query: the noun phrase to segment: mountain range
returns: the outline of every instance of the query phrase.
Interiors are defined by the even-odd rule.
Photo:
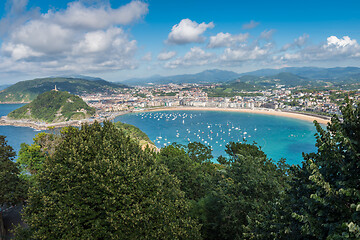
[[[130,79],[120,82],[121,83],[134,86],[135,85],[159,84],[167,84],[172,83],[176,84],[187,83],[215,83],[227,81],[237,79],[240,75],[235,72],[216,69],[211,70],[207,70],[199,73],[193,74],[187,74],[168,76],[155,75],[147,78],[134,78]]]
[[[243,73],[238,73],[231,71],[221,70],[217,69],[209,70],[194,74],[187,74],[168,76],[163,76],[157,75],[146,78],[133,78],[118,83],[106,81],[100,78],[77,75],[44,78],[22,81],[8,87],[0,92],[0,102],[29,102],[36,98],[37,95],[51,90],[56,86],[58,90],[71,92],[71,94],[80,95],[84,93],[110,93],[114,92],[118,89],[136,85],[166,84],[173,83],[177,84],[186,83],[196,83],[200,84],[209,83],[222,83],[222,88],[226,88],[230,87],[238,91],[242,90],[261,89],[282,85],[287,87],[306,86],[312,87],[327,86],[342,86],[347,85],[348,88],[354,88],[353,84],[360,85],[360,68],[354,67],[341,67],[329,68],[307,67],[287,67],[279,69],[263,69],[255,71]],[[243,83],[241,84],[232,84],[234,83]]]
[[[243,73],[237,73],[232,71],[218,70],[219,69],[208,70],[194,74],[189,74],[166,76],[155,75],[147,78],[133,78],[120,82],[129,85],[139,85],[160,84],[177,83],[175,84],[188,83],[213,83],[234,81],[253,82],[264,82],[262,83],[271,82],[276,82],[276,79],[280,79],[279,84],[289,85],[289,86],[309,84],[321,85],[325,85],[327,82],[341,84],[350,83],[354,83],[360,80],[360,68],[356,67],[340,67],[330,68],[308,67],[285,67],[287,68],[273,69],[264,69]],[[258,78],[265,78],[263,81]]]

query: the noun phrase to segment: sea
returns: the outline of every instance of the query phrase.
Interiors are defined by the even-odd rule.
[[[19,152],[21,143],[25,143],[30,144],[33,142],[34,137],[39,131],[27,127],[5,126],[0,126],[0,135],[2,135],[6,136],[6,139],[8,143],[8,145],[12,146],[14,150],[18,153]],[[0,116],[5,116],[12,111],[24,105],[25,104],[0,104]]]
[[[115,120],[130,124],[136,126],[146,133],[155,144],[159,148],[176,142],[180,144],[187,144],[190,142],[200,142],[213,149],[212,155],[216,158],[221,155],[226,156],[225,149],[227,143],[231,141],[238,142],[256,143],[267,155],[267,156],[275,161],[285,157],[287,164],[300,164],[303,159],[302,153],[308,153],[317,151],[315,146],[316,140],[315,136],[316,130],[312,122],[287,117],[249,113],[235,112],[213,111],[180,111],[141,112],[118,116]]]
[[[226,156],[225,149],[227,143],[231,141],[236,142],[256,143],[269,157],[275,161],[285,157],[287,164],[300,164],[303,159],[302,153],[316,152],[315,142],[316,142],[315,136],[316,130],[312,122],[279,116],[234,112],[212,111],[178,111],[139,112],[118,116],[114,120],[134,125],[146,133],[156,146],[160,148],[173,143],[186,144],[190,142],[200,142],[212,148],[212,152],[215,162],[217,157],[221,155]],[[31,144],[35,135],[40,132],[29,127],[0,126],[0,135],[5,135],[9,145],[13,147],[15,151],[19,151],[21,143]],[[13,110],[24,104],[0,104],[0,115],[4,116]]]

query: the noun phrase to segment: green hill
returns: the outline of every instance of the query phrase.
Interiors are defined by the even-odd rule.
[[[29,119],[37,121],[44,121],[48,123],[61,122],[72,120],[78,120],[86,118],[91,116],[95,114],[95,109],[90,107],[79,97],[71,94],[67,92],[57,91],[49,91],[39,95],[30,103],[9,113],[8,116],[11,119]]]
[[[29,102],[35,99],[38,95],[51,90],[56,86],[58,90],[62,91],[66,91],[72,94],[79,95],[85,93],[103,93],[110,92],[127,87],[126,85],[112,83],[104,80],[89,80],[77,78],[42,78],[38,79],[23,81],[19,82],[11,86],[0,92],[0,102]]]
[[[283,85],[290,86],[290,87],[297,86],[301,85],[301,86],[309,84],[310,82],[307,78],[301,77],[291,73],[282,72],[273,76],[267,77],[276,83]]]

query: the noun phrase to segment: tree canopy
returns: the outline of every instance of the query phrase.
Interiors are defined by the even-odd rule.
[[[71,128],[61,134],[62,140],[57,147],[53,156],[46,158],[43,164],[41,172],[37,173],[36,180],[29,193],[28,205],[25,210],[26,221],[29,225],[35,239],[196,239],[200,237],[198,224],[188,216],[189,205],[181,190],[179,181],[170,174],[165,166],[157,162],[153,153],[147,150],[143,151],[139,145],[119,130],[112,123],[106,122],[102,126],[98,122],[91,125],[83,125],[81,129]]]
[[[311,236],[316,239],[360,239],[360,127],[360,111],[359,107],[348,101],[347,105],[342,108],[342,120],[337,116],[333,117],[331,122],[324,131],[318,123],[315,123],[318,132],[316,136],[318,152],[304,155],[303,167],[298,170],[296,176],[292,185],[302,186],[297,194],[301,200],[301,205],[293,215],[296,221],[301,224],[301,228],[302,234]]]
[[[8,145],[6,139],[5,141],[5,136],[0,135],[0,239],[4,239],[5,231],[3,224],[3,212],[5,209],[7,207],[18,203],[25,199],[26,189],[26,183],[19,176],[20,171],[16,163],[13,161],[16,154],[15,153],[12,147]]]
[[[89,106],[79,97],[71,94],[67,92],[55,91],[50,91],[41,94],[36,97],[32,102],[13,111],[8,114],[8,118],[19,119],[28,119],[44,121],[49,123],[54,122],[58,122],[65,121],[82,119],[94,115],[95,109]]]

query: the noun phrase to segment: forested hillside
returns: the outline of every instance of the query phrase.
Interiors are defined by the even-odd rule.
[[[83,119],[91,116],[95,114],[95,109],[90,107],[79,97],[71,94],[67,92],[57,91],[50,91],[39,95],[30,103],[9,113],[8,116],[11,119],[28,119],[38,121],[43,121],[49,123]]]
[[[79,95],[85,93],[96,93],[113,92],[118,89],[126,87],[125,85],[112,83],[104,80],[89,80],[77,78],[42,78],[38,79],[23,81],[19,82],[11,86],[0,92],[0,102],[29,102],[36,98],[40,94],[45,92],[50,91],[56,87],[59,91],[66,91],[72,94]]]

